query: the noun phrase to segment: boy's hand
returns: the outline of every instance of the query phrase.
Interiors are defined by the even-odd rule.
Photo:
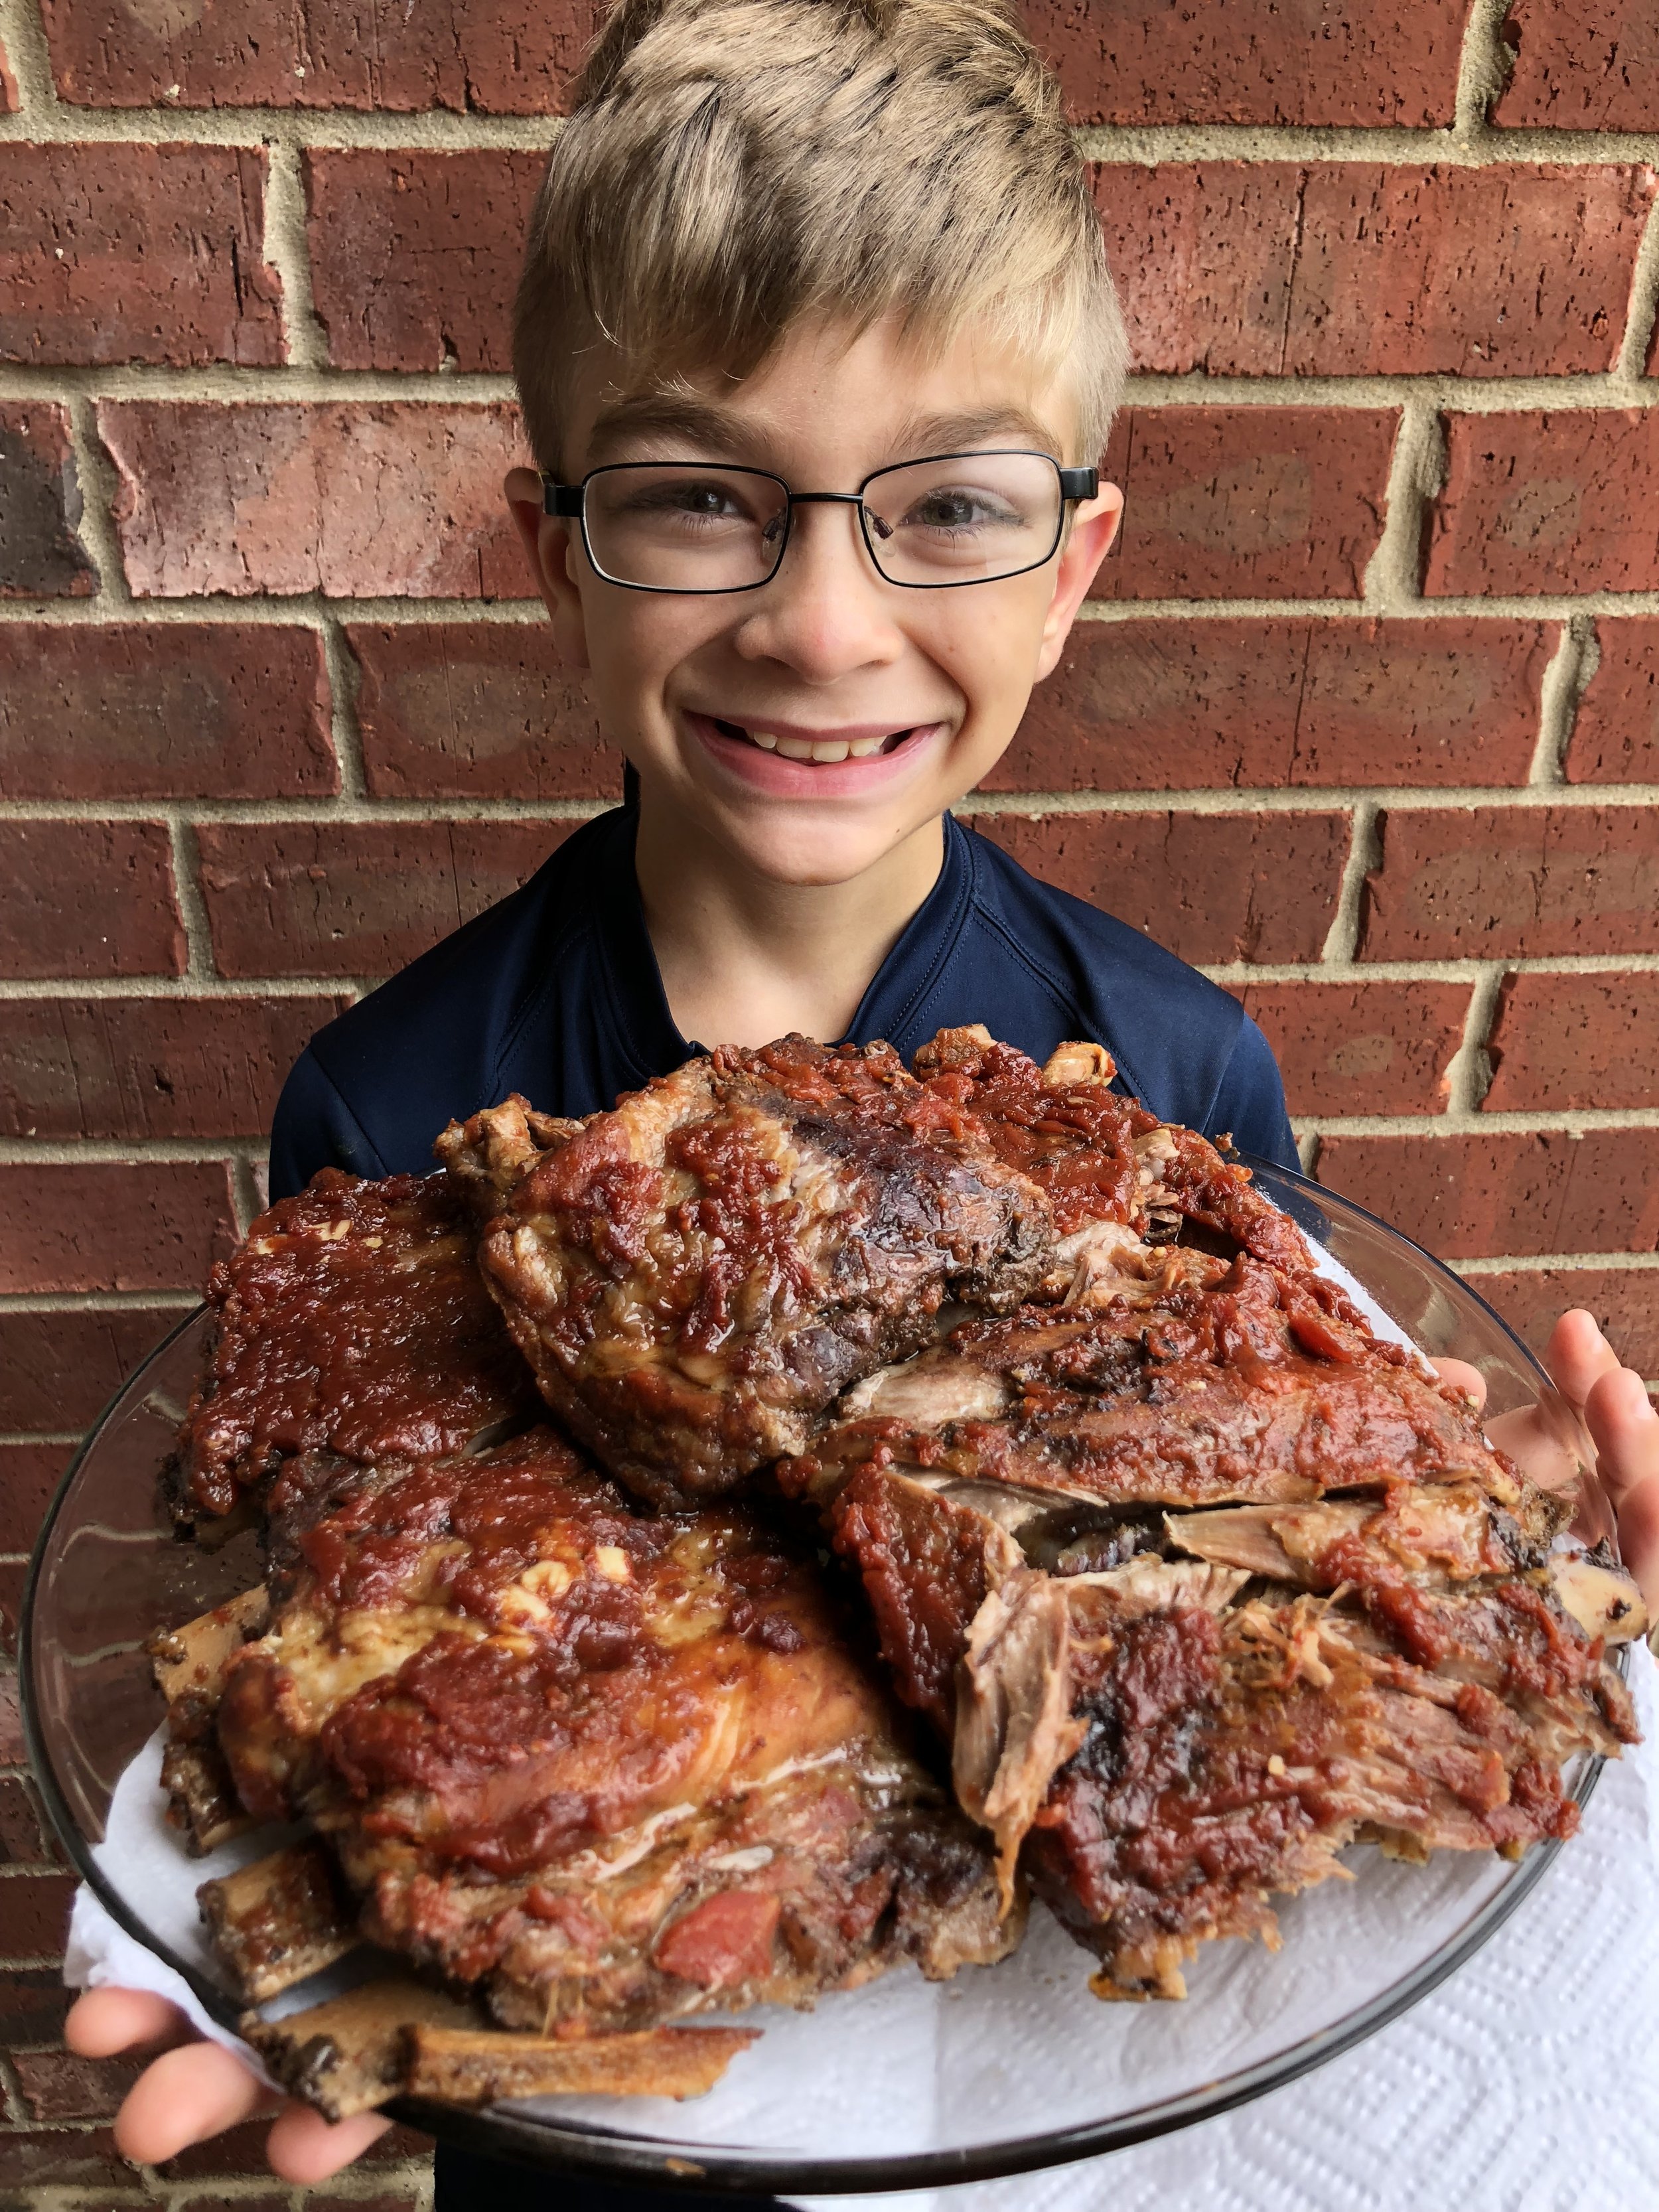
[[[390,2124],[377,2114],[368,2112],[332,2125],[305,2104],[278,2099],[233,2052],[197,2036],[179,2009],[152,1993],[106,1987],[82,1994],[68,2014],[64,2039],[72,2051],[88,2057],[157,2051],[124,2101],[113,2126],[117,2148],[131,2161],[152,2166],[263,2112],[275,2115],[266,2143],[271,2171],[286,2181],[303,2185],[323,2181],[362,2154]]]
[[[1601,1480],[1617,1519],[1620,1549],[1625,1565],[1640,1588],[1651,1613],[1659,1613],[1659,1416],[1638,1374],[1622,1366],[1590,1313],[1571,1309],[1556,1322],[1542,1360],[1562,1398],[1585,1426],[1596,1450]],[[1549,1487],[1559,1474],[1563,1443],[1553,1431],[1547,1406],[1508,1415],[1491,1424],[1492,1438],[1524,1471]],[[1469,1390],[1478,1403],[1485,1399],[1485,1380],[1464,1362],[1435,1361],[1443,1378]]]

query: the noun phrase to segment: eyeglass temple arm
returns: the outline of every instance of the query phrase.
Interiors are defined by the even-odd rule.
[[[583,486],[560,484],[550,476],[544,472],[540,477],[544,496],[544,513],[549,515],[568,518],[580,517],[583,506]]]
[[[1078,468],[1060,468],[1058,471],[1062,499],[1066,501],[1087,501],[1097,495],[1099,486],[1099,474],[1097,466]]]

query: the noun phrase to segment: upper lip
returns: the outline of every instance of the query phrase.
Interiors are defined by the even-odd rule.
[[[853,742],[889,738],[902,731],[927,726],[943,717],[925,714],[908,720],[898,720],[817,726],[800,725],[767,715],[748,715],[740,712],[702,708],[694,710],[711,720],[727,722],[741,729],[808,743]]]

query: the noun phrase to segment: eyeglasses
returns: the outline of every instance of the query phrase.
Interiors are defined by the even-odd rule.
[[[579,522],[587,557],[599,576],[629,589],[672,593],[722,593],[757,589],[775,577],[787,551],[794,509],[812,503],[855,507],[869,557],[884,580],[908,588],[947,588],[1006,579],[1045,565],[1060,547],[1066,506],[1097,495],[1096,468],[1066,469],[1044,452],[1014,450],[936,455],[875,471],[854,492],[795,492],[770,472],[690,460],[618,464],[599,467],[573,485],[542,475],[544,512]]]

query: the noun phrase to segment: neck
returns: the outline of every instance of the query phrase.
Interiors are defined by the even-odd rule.
[[[943,860],[943,822],[936,817],[851,881],[827,885],[786,884],[750,872],[684,819],[665,819],[647,801],[641,809],[635,861],[647,923],[671,1012],[681,1036],[706,1044],[761,1045],[793,1030],[827,1042],[843,1037],[866,992],[885,957],[936,882]]]

